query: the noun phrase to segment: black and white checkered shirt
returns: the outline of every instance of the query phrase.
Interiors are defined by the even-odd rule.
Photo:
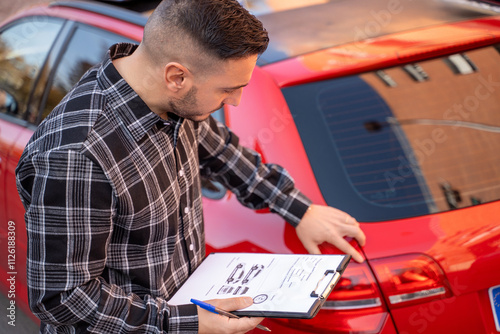
[[[294,225],[298,223],[311,202],[295,188],[291,177],[279,166],[262,163],[257,153],[238,145],[238,138],[223,125],[210,118],[202,122],[195,122],[172,116],[167,122],[151,111],[114,68],[110,60],[131,54],[137,46],[130,44],[118,44],[111,48],[105,61],[89,71],[38,128],[22,155],[17,170],[18,189],[26,209],[26,223],[29,243],[27,265],[29,297],[32,309],[42,322],[42,332],[141,333],[158,333],[197,332],[198,325],[197,312],[195,305],[169,306],[167,300],[205,257],[200,174],[221,182],[239,197],[241,202],[252,208],[268,207]]]

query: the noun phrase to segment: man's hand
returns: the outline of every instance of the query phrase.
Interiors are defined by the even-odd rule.
[[[255,328],[264,318],[251,317],[253,318],[243,317],[239,319],[230,318],[207,311],[198,307],[199,331],[200,334],[243,334]],[[253,301],[251,297],[236,297],[238,298],[218,299],[210,300],[205,302],[227,311],[233,311],[247,307],[253,304]]]
[[[296,232],[300,240],[308,252],[312,254],[320,254],[319,245],[325,242],[331,243],[343,252],[352,256],[355,261],[359,262],[363,262],[363,256],[350,245],[344,238],[346,236],[355,238],[361,246],[364,246],[366,238],[360,227],[358,222],[354,218],[342,211],[331,207],[318,205],[311,205],[296,228]]]

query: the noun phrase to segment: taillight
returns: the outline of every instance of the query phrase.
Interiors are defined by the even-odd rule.
[[[332,309],[343,310],[367,308],[381,306],[381,297],[373,276],[366,265],[361,265],[351,262],[324,305],[324,309]]]
[[[417,254],[408,255],[371,260],[370,263],[390,308],[401,307],[430,301],[436,299],[449,298],[452,294],[448,282],[443,271],[435,261],[426,255]]]
[[[299,320],[291,319],[287,320],[279,319],[272,319],[281,325],[290,328],[290,333],[305,331],[311,333],[363,333],[367,334],[372,333],[379,333],[388,318],[388,313],[385,306],[380,292],[376,284],[374,277],[366,263],[359,264],[351,261],[335,288],[328,299],[325,303],[323,308],[313,319],[305,320]]]

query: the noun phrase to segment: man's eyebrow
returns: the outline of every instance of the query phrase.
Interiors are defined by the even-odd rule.
[[[245,83],[247,84],[244,84],[232,87],[226,87],[222,89],[226,90],[236,90],[247,86],[250,83]]]

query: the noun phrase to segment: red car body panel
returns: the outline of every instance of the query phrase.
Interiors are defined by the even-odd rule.
[[[407,253],[424,253],[436,260],[446,273],[453,294],[451,298],[435,301],[428,304],[392,310],[397,328],[420,333],[427,332],[431,326],[433,332],[458,333],[467,328],[466,332],[482,332],[491,333],[496,332],[487,295],[487,288],[500,284],[499,264],[500,226],[499,222],[500,208],[498,201],[470,208],[410,219],[380,223],[363,224],[363,230],[367,237],[367,243],[363,249],[368,259],[384,258]],[[448,321],[455,318],[462,321],[455,323]],[[479,314],[469,310],[480,310]],[[486,329],[484,324],[490,324]]]
[[[18,196],[14,196],[17,192],[14,172],[25,145],[33,133],[33,131],[28,130],[23,127],[10,123],[0,119],[0,152],[9,152],[5,155],[0,153],[0,188],[5,190],[0,197],[1,204],[3,208],[0,212],[0,216],[3,222],[0,226],[0,247],[4,250],[5,254],[0,267],[0,280],[5,283],[15,272],[16,282],[14,291],[17,301],[17,305],[21,308],[34,319],[38,321],[35,317],[29,310],[27,302],[27,293],[26,270],[25,262],[27,250],[26,232],[24,222],[24,208]],[[15,254],[8,253],[8,242],[9,232],[15,232]],[[13,291],[10,286],[1,283],[0,288],[2,293],[7,295]],[[8,222],[12,222],[16,225],[8,225]],[[14,263],[13,267],[9,267],[11,263]],[[11,255],[10,259],[7,255]]]
[[[498,201],[464,209],[414,218],[375,223],[361,223],[368,240],[362,250],[355,241],[350,240],[351,244],[363,253],[368,261],[408,254],[425,254],[434,260],[444,271],[452,294],[445,299],[402,307],[389,307],[386,299],[376,310],[321,311],[316,318],[308,322],[266,319],[264,324],[277,333],[323,332],[312,325],[323,321],[326,327],[330,318],[337,317],[353,332],[376,333],[421,333],[496,332],[487,294],[487,288],[500,284],[499,260],[500,256],[500,204]],[[295,179],[298,187],[317,204],[325,203],[291,114],[280,89],[288,86],[358,73],[492,44],[500,41],[500,16],[471,21],[437,26],[349,44],[286,60],[255,69],[251,82],[245,90],[239,107],[227,107],[226,112],[227,124],[239,135],[241,143],[258,151],[265,162],[277,163],[285,167]],[[243,207],[229,191],[222,200],[204,199],[206,226],[207,254],[213,251],[299,253],[305,252],[292,227],[276,215],[261,213]],[[0,192],[0,204],[6,209],[0,211],[1,222],[14,221],[16,225],[17,286],[16,298],[28,314],[25,271],[21,260],[26,254],[26,238],[22,205],[17,194],[14,171],[21,154],[33,131],[0,119],[0,153],[10,152],[0,157],[0,186],[9,197]],[[48,15],[71,19],[108,30],[136,40],[142,39],[142,27],[101,15],[64,7],[38,7],[15,16],[5,23],[30,15]],[[0,230],[1,249],[6,249],[7,227],[2,223]],[[4,283],[9,276],[5,259],[0,269],[0,280]],[[329,253],[339,253],[335,248],[324,244],[323,251]],[[449,319],[461,318],[460,325],[452,324]],[[5,285],[0,285],[3,293],[7,292]],[[471,315],[470,308],[480,311]],[[368,329],[366,323],[373,323]]]

